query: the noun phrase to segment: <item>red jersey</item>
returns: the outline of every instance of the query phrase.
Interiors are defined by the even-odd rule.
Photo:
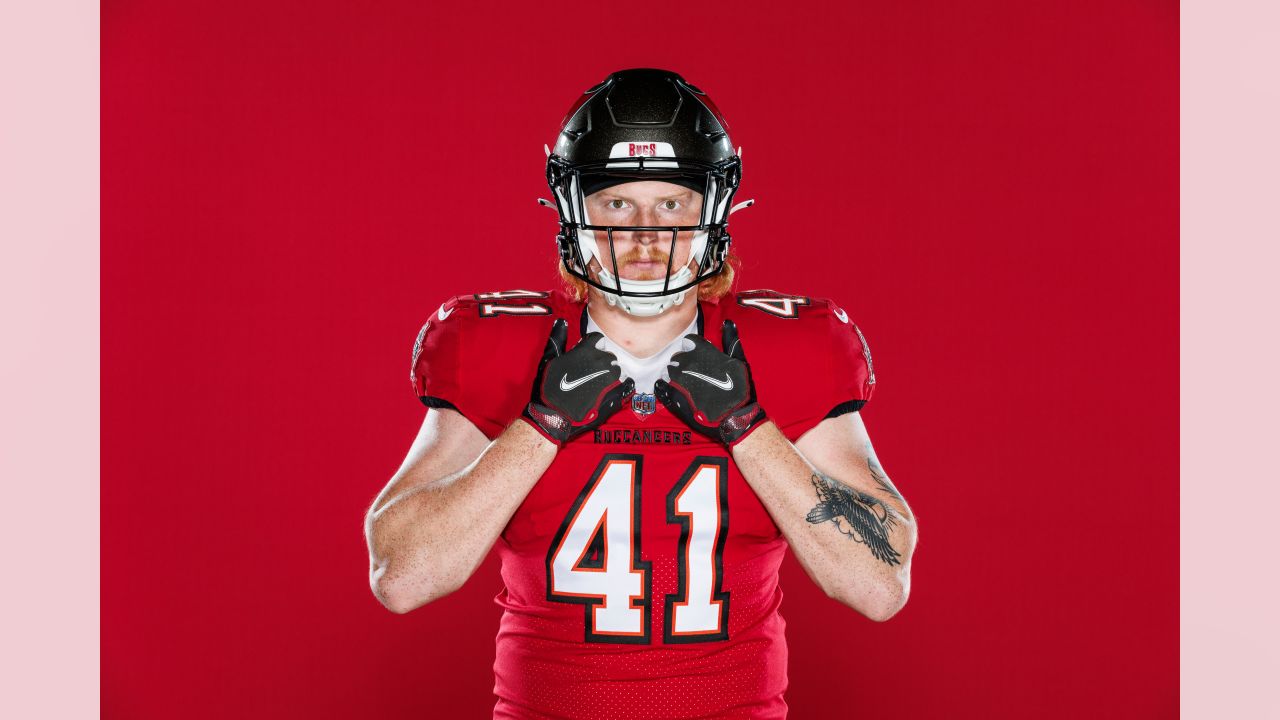
[[[725,446],[691,430],[648,395],[639,395],[605,424],[566,443],[514,515],[496,543],[505,587],[495,599],[504,609],[496,642],[494,718],[782,718],[786,717],[787,655],[778,571],[787,544],[763,505],[745,481]],[[569,320],[569,348],[577,342],[586,323],[585,307],[560,292],[513,291],[453,297],[425,325],[415,346],[412,379],[417,396],[430,407],[453,407],[492,440],[519,416],[528,401],[538,362],[555,317]],[[792,442],[825,418],[858,409],[870,398],[876,380],[864,337],[844,312],[828,300],[757,290],[699,303],[699,331],[718,348],[722,320],[736,321],[761,405]]]

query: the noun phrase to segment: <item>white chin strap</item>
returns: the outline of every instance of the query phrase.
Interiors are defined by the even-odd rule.
[[[619,307],[629,314],[644,317],[657,315],[682,302],[688,289],[673,294],[651,297],[638,297],[620,296],[615,292],[601,291],[609,305]],[[601,285],[620,287],[625,292],[661,292],[665,279],[639,280],[617,279],[610,273],[602,269],[597,272]],[[670,277],[669,287],[678,287],[692,281],[693,275],[689,268],[686,266]]]

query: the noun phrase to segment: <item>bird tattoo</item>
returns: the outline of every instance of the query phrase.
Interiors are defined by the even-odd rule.
[[[806,516],[807,521],[814,524],[830,521],[836,525],[838,531],[858,542],[867,545],[874,557],[890,565],[900,564],[900,555],[889,543],[889,530],[896,525],[896,512],[878,498],[845,485],[831,478],[815,473],[811,477],[819,502]]]

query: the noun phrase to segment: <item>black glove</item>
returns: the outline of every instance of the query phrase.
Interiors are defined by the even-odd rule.
[[[733,320],[725,320],[723,326],[723,346],[728,352],[723,352],[699,335],[691,334],[684,337],[693,343],[693,349],[674,354],[669,369],[670,381],[656,380],[654,392],[656,399],[694,430],[731,446],[766,419],[766,414],[757,402],[755,388]]]
[[[614,354],[596,347],[604,337],[600,332],[589,333],[571,350],[563,352],[567,336],[567,322],[558,318],[554,323],[532,388],[531,401],[522,415],[552,441],[561,446],[569,440],[602,424],[621,408],[623,398],[634,392],[634,379],[621,380],[621,370]]]

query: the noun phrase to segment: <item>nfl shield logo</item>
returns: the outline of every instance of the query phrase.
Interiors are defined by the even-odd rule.
[[[642,393],[636,392],[632,398],[632,409],[635,414],[642,417],[653,414],[656,410],[656,400],[654,395],[650,393]]]

